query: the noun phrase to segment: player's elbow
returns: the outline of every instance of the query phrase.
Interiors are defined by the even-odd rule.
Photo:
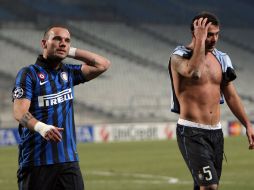
[[[107,70],[108,70],[109,66],[110,68],[111,62],[109,60],[105,59],[100,65],[100,70],[103,72]]]
[[[12,111],[13,118],[19,122],[20,122],[20,121],[24,114],[28,112],[28,107],[27,109],[26,104],[27,103],[23,102],[27,100],[14,100],[13,107],[13,113]]]
[[[14,107],[13,109],[13,113],[12,114],[14,119],[19,122],[21,118],[21,114],[16,110],[15,109]]]

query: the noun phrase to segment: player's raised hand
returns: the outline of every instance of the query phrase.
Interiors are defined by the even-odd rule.
[[[200,19],[196,19],[193,24],[194,28],[194,36],[196,40],[202,40],[206,41],[205,40],[207,37],[208,29],[211,24],[212,24],[211,22],[207,23],[207,20],[209,19],[205,18],[198,18]]]

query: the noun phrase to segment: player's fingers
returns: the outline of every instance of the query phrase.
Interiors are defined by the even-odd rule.
[[[201,26],[205,28],[206,24],[208,19],[206,18],[204,18],[201,22]]]
[[[62,128],[55,128],[54,133],[55,131],[55,133],[58,137],[62,138],[61,132],[65,130]]]
[[[58,134],[54,133],[52,139],[52,140],[56,142],[60,142],[61,141],[61,137],[58,136]]]
[[[59,136],[59,133],[56,133],[56,131],[53,131],[52,134],[52,140],[55,142],[60,142],[62,138],[60,134]],[[59,131],[57,131],[57,132],[58,132]]]
[[[60,142],[62,138],[62,136],[58,130],[61,128],[55,128],[57,127],[53,128],[50,130],[46,132],[45,137],[46,140],[51,140],[56,142]]]
[[[58,142],[61,141],[62,137],[61,133],[59,132],[64,130],[62,129],[64,128],[54,128],[53,133],[54,140]]]
[[[252,150],[254,149],[254,144],[252,143],[249,144],[249,149]]]
[[[199,18],[198,20],[198,24],[197,22],[198,26],[202,26],[202,21],[205,19],[203,18]]]
[[[254,149],[254,136],[252,135],[253,134],[247,131],[247,135],[249,143],[249,149]]]
[[[57,130],[61,132],[64,131],[64,128],[57,128]]]
[[[47,131],[45,135],[45,139],[48,140],[52,140],[52,136],[51,131]]]
[[[60,142],[62,139],[61,133],[60,135],[55,133],[54,135],[55,139],[55,141]]]
[[[54,128],[50,130],[48,135],[50,139],[50,140],[57,141],[58,137],[58,133],[57,135],[56,132],[59,132]]]
[[[196,28],[198,25],[198,20],[196,19],[193,23],[194,28]]]
[[[212,23],[213,22],[209,22],[206,26],[207,27],[205,27],[207,31],[208,29]]]
[[[249,149],[254,149],[254,143],[252,138],[249,138]]]

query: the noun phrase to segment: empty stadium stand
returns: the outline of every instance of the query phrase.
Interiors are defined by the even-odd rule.
[[[97,79],[77,88],[75,92],[77,113],[76,118],[78,124],[112,122],[128,122],[167,121],[176,120],[178,116],[169,112],[170,98],[170,82],[167,69],[168,61],[170,54],[177,45],[186,44],[190,41],[189,23],[194,14],[203,10],[209,10],[216,13],[221,20],[222,30],[218,49],[228,52],[237,71],[238,78],[235,82],[236,87],[243,100],[244,104],[249,115],[254,121],[254,89],[251,85],[253,78],[254,43],[253,45],[254,19],[250,13],[254,8],[252,1],[246,0],[240,1],[206,2],[199,0],[194,1],[158,0],[142,0],[138,1],[132,0],[107,0],[103,1],[95,0],[84,1],[78,0],[51,1],[47,0],[16,0],[10,1],[0,0],[1,5],[0,12],[0,55],[1,59],[0,70],[1,80],[0,84],[1,94],[1,107],[6,108],[1,110],[0,119],[0,127],[11,126],[15,124],[11,116],[11,90],[15,75],[20,68],[33,63],[40,52],[40,41],[46,27],[53,24],[63,24],[69,27],[72,34],[72,42],[73,46],[87,49],[103,55],[111,60],[112,66],[107,72]],[[234,119],[227,106],[222,105],[222,117],[229,120]],[[230,10],[224,10],[229,2],[231,6]],[[70,58],[64,62],[77,63]]]

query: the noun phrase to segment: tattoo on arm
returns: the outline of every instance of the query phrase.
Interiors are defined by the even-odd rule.
[[[191,66],[187,59],[183,58],[179,56],[174,56],[173,67],[177,72],[184,76],[189,76],[194,79],[199,79],[201,77],[201,73],[200,70],[193,68],[193,66]]]
[[[176,55],[172,56],[173,59],[171,60],[173,60],[172,63],[173,68],[177,71],[179,71],[181,67],[181,65],[183,61],[181,57]]]
[[[27,127],[29,121],[33,118],[34,118],[32,114],[28,112],[26,113],[22,116],[22,117],[20,121],[20,123],[23,127]]]

